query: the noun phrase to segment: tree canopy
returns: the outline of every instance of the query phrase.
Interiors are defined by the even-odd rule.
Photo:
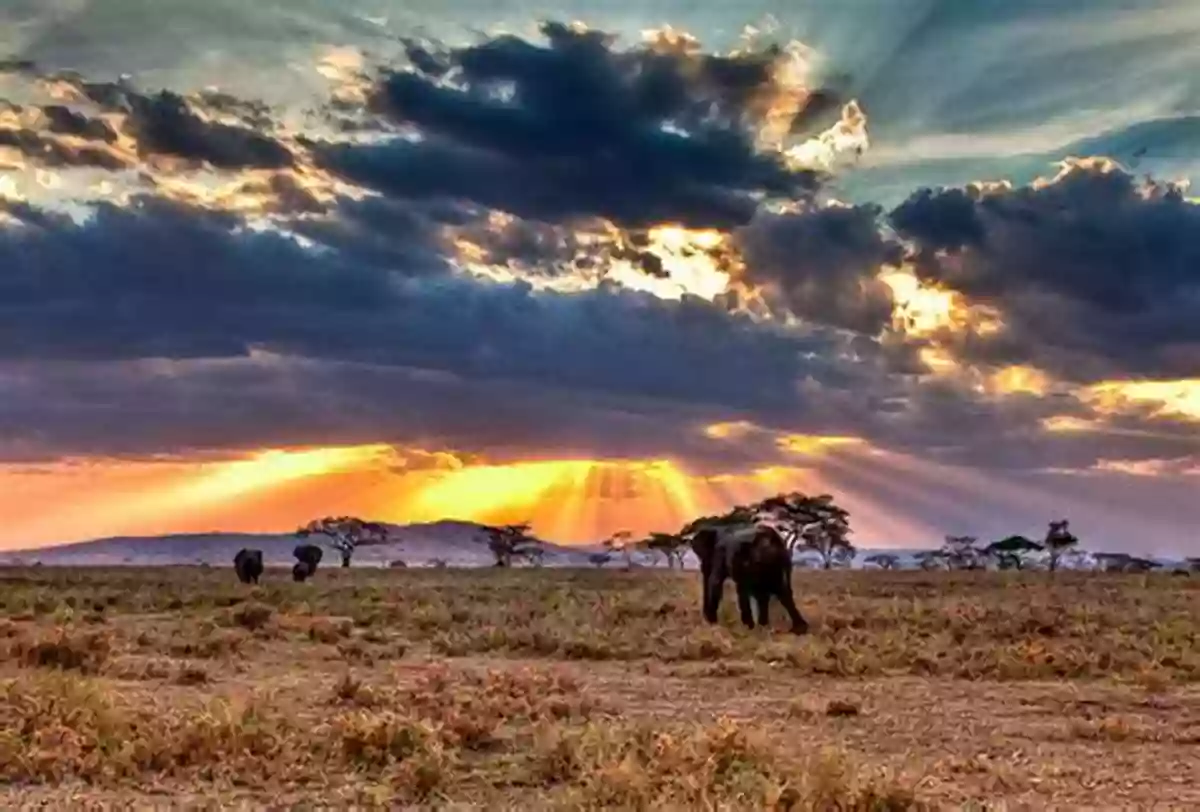
[[[1049,553],[1049,567],[1052,571],[1056,570],[1064,553],[1073,548],[1078,544],[1079,539],[1069,532],[1069,521],[1064,519],[1050,522],[1043,546]]]
[[[304,538],[314,535],[323,535],[329,538],[331,546],[338,550],[342,557],[343,566],[349,566],[353,554],[359,546],[386,544],[389,540],[389,531],[385,524],[365,520],[351,516],[331,516],[313,520],[296,531],[295,535]]]
[[[540,566],[544,552],[539,541],[530,534],[531,524],[526,522],[523,523],[484,527],[488,542],[488,546],[495,559],[496,567],[510,567],[515,559],[523,559]]]
[[[812,496],[795,491],[776,495],[748,505],[737,506],[725,514],[701,517],[686,525],[678,535],[685,540],[705,528],[718,530],[760,523],[772,525],[781,534],[792,552],[798,547],[817,553],[825,569],[843,565],[852,560],[856,552],[849,539],[850,530],[849,513],[835,503],[830,494]]]
[[[1040,552],[1044,549],[1042,545],[1035,541],[1020,535],[1013,535],[993,542],[984,548],[984,553],[996,559],[1001,569],[1024,569],[1026,562],[1026,556],[1030,553]]]
[[[639,546],[649,551],[662,554],[665,558],[669,568],[683,568],[683,560],[689,548],[687,539],[681,534],[673,534],[657,532],[650,534],[647,538],[640,542]]]

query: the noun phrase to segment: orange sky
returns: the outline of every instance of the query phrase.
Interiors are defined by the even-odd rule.
[[[463,464],[452,454],[405,453],[381,445],[260,452],[241,459],[208,462],[166,461],[83,461],[0,468],[0,514],[6,517],[0,547],[9,549],[115,535],[151,535],[178,532],[232,531],[285,532],[319,515],[348,513],[399,524],[453,518],[491,522],[530,521],[544,538],[566,542],[593,542],[624,528],[639,534],[657,530],[673,531],[694,517],[791,488],[822,491],[822,477],[810,467],[774,467],[736,475],[697,477],[668,461],[549,460],[497,465]],[[838,498],[854,511],[859,534],[895,537],[895,533],[925,534],[930,530],[895,516],[883,516],[866,501],[840,489]],[[811,459],[822,454],[823,442],[792,437],[793,452]]]

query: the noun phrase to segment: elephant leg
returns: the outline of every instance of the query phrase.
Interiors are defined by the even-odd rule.
[[[724,569],[719,564],[712,567],[708,576],[705,580],[704,615],[707,622],[713,624],[718,623],[718,611],[722,598],[725,575]]]
[[[785,573],[781,573],[776,582],[776,595],[791,619],[791,633],[796,634],[804,634],[808,632],[810,626],[799,611],[794,601],[790,582]]]
[[[751,592],[750,585],[744,580],[737,583],[737,594],[739,610],[742,622],[748,628],[753,629],[755,625],[751,605]]]
[[[769,590],[760,587],[755,589],[754,596],[758,612],[758,624],[763,627],[769,627],[770,623],[769,618],[769,606],[771,598],[771,594]]]

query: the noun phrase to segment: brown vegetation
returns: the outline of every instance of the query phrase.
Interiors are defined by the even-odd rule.
[[[1022,804],[1200,803],[1195,748],[1200,742],[1200,584],[1166,575],[862,572],[794,573],[795,596],[813,625],[809,637],[788,636],[782,616],[773,631],[743,629],[727,605],[720,628],[702,624],[697,573],[531,570],[322,570],[308,583],[293,583],[286,571],[268,571],[258,587],[240,584],[228,572],[184,569],[0,570],[0,801],[7,807],[75,801],[160,806],[181,794],[206,803],[360,806],[460,802],[512,808],[692,808],[910,809],[976,800]]]

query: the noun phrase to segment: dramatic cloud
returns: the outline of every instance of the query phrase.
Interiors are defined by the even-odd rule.
[[[969,359],[997,363],[1027,363],[1069,380],[1086,382],[1129,376],[1164,377],[1195,375],[1200,365],[1200,206],[1186,199],[1180,189],[1166,184],[1142,181],[1104,161],[1070,163],[1056,178],[1026,187],[988,186],[966,190],[918,191],[889,217],[897,232],[917,246],[916,268],[922,278],[962,293],[970,302],[995,309],[1004,325],[1000,330],[970,335],[957,342],[956,350]]]
[[[382,144],[324,144],[316,147],[323,164],[355,181],[393,195],[418,198],[442,195],[469,199],[515,215],[550,221],[599,215],[633,228],[674,221],[690,227],[731,227],[749,221],[761,195],[804,196],[816,189],[817,173],[791,164],[779,150],[760,151],[755,144],[763,128],[802,129],[808,104],[823,110],[827,97],[779,85],[780,64],[790,57],[780,49],[734,56],[705,55],[689,40],[663,39],[622,51],[610,35],[548,22],[541,27],[545,46],[507,35],[458,49],[410,45],[411,69],[384,73],[369,98],[371,108],[389,121],[417,132],[420,138],[397,137]]]
[[[274,125],[266,106],[218,92],[201,93],[190,99],[167,89],[148,95],[127,82],[90,82],[70,71],[38,76],[36,67],[30,63],[21,72],[32,74],[56,97],[66,97],[78,107],[91,108],[89,113],[58,103],[26,107],[11,104],[9,118],[24,118],[30,125],[21,128],[0,126],[0,144],[20,148],[29,158],[52,166],[75,165],[120,169],[130,165],[132,158],[169,157],[226,170],[251,168],[282,169],[295,166],[293,152],[268,132]],[[217,120],[217,115],[233,118],[234,124]]]
[[[827,342],[751,322],[702,300],[669,301],[608,287],[572,295],[534,292],[527,284],[496,285],[443,274],[428,280],[345,259],[340,253],[307,251],[285,235],[247,230],[238,218],[143,197],[127,209],[103,203],[86,222],[40,216],[25,207],[24,226],[0,230],[0,338],[0,352],[9,360],[49,360],[232,357],[258,348],[281,354],[432,369],[465,376],[536,382],[580,390],[718,404],[728,407],[785,409],[794,399],[787,382],[798,377],[800,352],[818,352]]]
[[[833,206],[807,211],[761,215],[737,234],[745,265],[743,279],[755,285],[764,285],[777,290],[792,313],[815,322],[853,330],[869,335],[876,335],[892,322],[894,303],[891,289],[877,277],[882,265],[900,263],[903,253],[901,247],[886,240],[879,231],[877,206]]]

